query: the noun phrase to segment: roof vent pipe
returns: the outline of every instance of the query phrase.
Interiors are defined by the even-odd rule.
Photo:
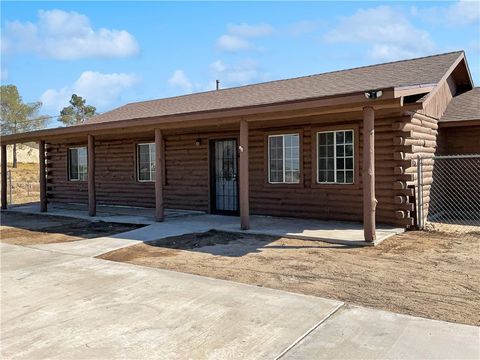
[[[216,90],[218,91],[220,87],[220,82],[217,78],[216,83]]]

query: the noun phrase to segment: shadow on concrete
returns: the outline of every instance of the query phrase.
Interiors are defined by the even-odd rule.
[[[164,238],[152,241],[146,241],[143,243],[151,247],[174,249],[204,253],[208,253],[216,256],[239,257],[254,253],[259,253],[266,248],[283,250],[317,248],[348,249],[352,249],[352,245],[332,244],[327,244],[319,240],[297,240],[306,243],[316,242],[326,244],[315,246],[306,244],[297,246],[287,245],[271,245],[284,237],[279,236],[259,235],[254,234],[230,232],[224,231],[210,230],[202,233],[192,233]]]

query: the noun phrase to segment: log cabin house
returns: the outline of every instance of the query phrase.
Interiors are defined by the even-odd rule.
[[[175,97],[127,104],[95,117],[80,125],[2,136],[2,155],[6,154],[6,145],[17,142],[38,141],[40,149],[41,210],[47,211],[47,202],[87,203],[91,217],[96,215],[96,204],[120,205],[155,208],[156,220],[163,221],[165,208],[196,210],[218,214],[240,215],[241,229],[249,229],[249,214],[340,220],[363,222],[365,241],[374,241],[376,222],[409,227],[414,226],[416,158],[433,156],[437,148],[452,153],[464,145],[462,131],[470,127],[479,133],[479,119],[462,118],[468,100],[478,102],[479,90],[474,89],[464,52],[460,51],[420,58]],[[470,152],[480,152],[477,135],[472,135]],[[6,189],[2,186],[2,208],[6,208]],[[424,174],[431,174],[433,164]]]

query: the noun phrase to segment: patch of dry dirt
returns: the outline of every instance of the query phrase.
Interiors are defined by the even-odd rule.
[[[390,238],[377,247],[347,247],[329,244],[323,242],[216,232],[211,231],[203,234],[191,234],[160,240],[153,243],[135,245],[98,256],[104,259],[172,270],[335,299],[370,307],[418,316],[480,326],[480,314],[477,307],[480,302],[480,237],[461,239],[443,233],[409,232]]]
[[[2,242],[18,245],[28,245],[67,242],[110,235],[132,230],[140,226],[134,225],[130,225],[102,222],[92,222],[84,220],[62,217],[43,216],[14,213],[1,213],[0,240]]]

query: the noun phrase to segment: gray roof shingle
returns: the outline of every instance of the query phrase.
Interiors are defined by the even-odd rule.
[[[461,94],[453,98],[447,107],[447,108],[440,120],[440,122],[448,122],[470,120],[480,120],[480,87],[476,87],[471,90]]]
[[[130,103],[90,119],[87,123],[96,123],[163,116],[206,111],[229,109],[324,97],[364,91],[373,89],[438,83],[453,63],[463,52],[459,51],[450,53],[357,68],[283,80],[274,81],[238,87],[155,100]]]

